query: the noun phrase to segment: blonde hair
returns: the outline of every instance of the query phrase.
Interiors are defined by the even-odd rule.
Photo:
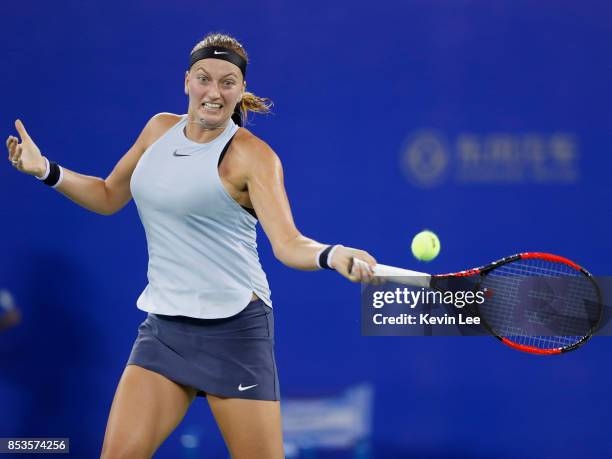
[[[191,54],[202,48],[210,46],[218,46],[231,49],[244,58],[248,65],[249,59],[247,54],[241,43],[235,38],[226,34],[218,33],[210,33],[192,48]],[[247,121],[248,112],[263,113],[270,113],[273,103],[271,99],[260,97],[246,90],[240,103],[240,114],[243,122]]]

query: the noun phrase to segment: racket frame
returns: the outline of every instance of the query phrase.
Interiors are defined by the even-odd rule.
[[[601,290],[591,273],[576,263],[562,256],[541,252],[524,252],[502,258],[487,265],[458,272],[433,275],[380,264],[376,265],[374,269],[374,276],[384,277],[388,280],[396,283],[418,287],[430,288],[435,290],[444,291],[439,286],[437,280],[458,277],[470,277],[481,276],[476,285],[477,290],[485,277],[492,271],[502,266],[519,260],[538,259],[555,263],[562,263],[578,271],[589,279],[596,291],[599,309],[599,315],[597,323],[592,327],[586,335],[576,342],[568,346],[556,348],[544,349],[533,346],[517,343],[505,337],[498,335],[483,319],[482,324],[489,332],[507,346],[520,351],[540,355],[552,355],[564,353],[578,348],[590,339],[601,323],[603,307]]]

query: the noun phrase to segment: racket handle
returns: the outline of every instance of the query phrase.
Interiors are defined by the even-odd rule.
[[[430,288],[431,275],[424,273],[386,265],[378,264],[373,268],[374,276],[379,277],[383,277],[388,281],[400,284],[412,286]],[[349,272],[352,272],[354,266],[360,264],[366,264],[365,262],[356,258],[353,258],[349,268]]]
[[[424,273],[391,266],[381,264],[377,264],[374,268],[374,276],[383,277],[389,281],[405,285],[428,288],[430,287],[431,275]]]

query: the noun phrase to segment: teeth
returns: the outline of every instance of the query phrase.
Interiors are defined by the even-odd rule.
[[[208,108],[221,108],[221,106],[220,104],[210,103],[204,103],[204,106]]]

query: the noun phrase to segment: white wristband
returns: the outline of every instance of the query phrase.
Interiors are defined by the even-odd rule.
[[[328,254],[327,259],[327,265],[331,267],[333,270],[336,267],[332,266],[331,262],[333,255],[335,252],[339,247],[344,247],[341,245],[335,245],[330,251]]]
[[[43,176],[40,177],[36,176],[34,177],[37,179],[42,181],[47,179],[49,175],[50,171],[50,164],[47,158],[45,156],[44,158],[46,165],[46,170]]]

